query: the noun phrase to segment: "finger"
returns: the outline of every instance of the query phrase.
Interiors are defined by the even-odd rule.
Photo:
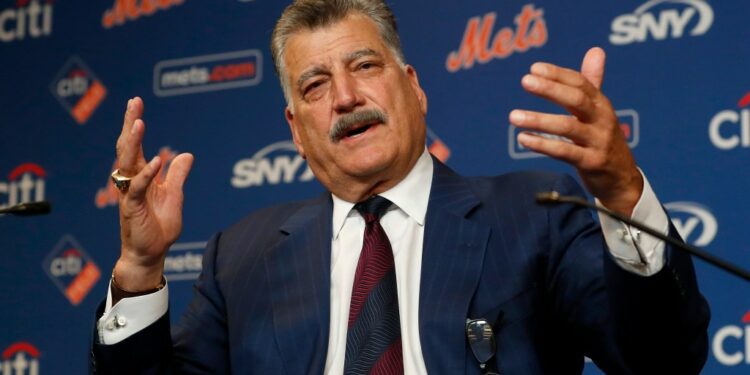
[[[606,58],[604,50],[598,47],[594,47],[589,50],[584,57],[581,68],[581,73],[592,85],[598,89],[600,89],[603,83]]]
[[[577,71],[570,69],[557,66],[553,64],[539,62],[533,64],[530,69],[530,73],[535,76],[541,77],[564,85],[573,87],[581,90],[587,95],[593,98],[598,95],[598,89],[584,75]]]
[[[136,119],[132,124],[130,133],[129,133],[121,144],[118,157],[118,166],[122,174],[126,176],[136,176],[146,163],[143,153],[142,142],[145,131],[145,125],[141,119]]]
[[[139,97],[135,97],[128,100],[124,117],[123,125],[121,131],[120,138],[124,138],[128,134],[129,134],[134,121],[142,116],[143,112],[143,102]]]
[[[561,106],[579,119],[584,122],[589,122],[595,115],[595,107],[590,97],[578,88],[573,87],[530,74],[526,74],[522,80],[522,85],[525,90],[533,94],[551,101]]]
[[[516,109],[510,112],[509,117],[511,124],[528,130],[546,133],[568,138],[572,141],[577,144],[585,145],[590,136],[591,128],[580,123],[575,117],[567,115],[557,115]]]
[[[580,164],[584,154],[584,149],[580,146],[561,140],[547,138],[527,132],[520,132],[517,137],[518,142],[523,146],[531,150],[571,164],[576,167]]]
[[[170,189],[176,189],[182,191],[184,184],[191,169],[194,158],[192,154],[186,153],[182,153],[173,159],[167,171],[166,182]]]
[[[128,192],[125,194],[125,198],[137,201],[142,201],[144,198],[150,184],[151,184],[161,167],[161,160],[159,156],[157,156],[144,166],[136,176],[132,178]]]

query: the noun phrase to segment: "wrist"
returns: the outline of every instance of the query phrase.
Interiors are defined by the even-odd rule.
[[[113,284],[119,289],[131,293],[138,293],[146,291],[153,291],[163,285],[163,261],[157,263],[153,265],[146,265],[134,264],[120,257],[113,269],[112,276]]]

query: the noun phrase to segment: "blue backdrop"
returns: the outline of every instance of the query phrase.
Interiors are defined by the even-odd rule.
[[[120,251],[116,192],[107,178],[115,163],[114,147],[127,98],[139,95],[146,101],[146,158],[159,154],[168,159],[179,152],[192,151],[197,158],[186,188],[185,229],[166,260],[174,317],[178,316],[188,302],[192,282],[200,269],[203,243],[213,234],[258,207],[315,195],[323,190],[294,151],[283,115],[284,100],[272,67],[268,46],[272,27],[287,2],[264,0],[108,0],[102,1],[0,0],[0,206],[45,199],[54,202],[53,214],[40,218],[0,217],[0,348],[1,374],[85,373],[94,310],[105,294],[111,268]],[[588,47],[599,45],[608,52],[608,64],[604,90],[617,108],[623,129],[643,170],[687,241],[750,269],[746,251],[750,176],[746,164],[750,151],[750,77],[747,73],[750,5],[746,0],[702,1],[698,0],[542,1],[517,0],[415,1],[392,0],[408,62],[415,66],[430,102],[428,147],[451,167],[466,175],[493,174],[525,168],[572,171],[567,165],[530,153],[516,144],[506,116],[514,107],[559,112],[555,107],[523,92],[519,80],[533,62],[542,60],[576,68]],[[696,260],[700,286],[712,306],[710,353],[705,374],[746,374],[750,369],[750,287],[745,283]],[[585,373],[599,373],[591,363]]]

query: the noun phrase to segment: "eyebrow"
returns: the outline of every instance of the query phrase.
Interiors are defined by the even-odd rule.
[[[299,91],[302,91],[302,87],[305,81],[317,75],[321,74],[325,74],[327,70],[321,67],[317,66],[308,70],[301,74],[296,83]],[[372,56],[381,57],[382,55],[378,52],[374,50],[369,48],[359,50],[355,51],[349,54],[345,57],[345,62],[347,65],[353,61],[366,56]]]

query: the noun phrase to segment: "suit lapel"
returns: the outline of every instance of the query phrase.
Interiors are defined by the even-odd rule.
[[[424,359],[429,373],[464,373],[466,366],[466,349],[465,322],[472,297],[477,287],[482,268],[485,251],[491,229],[466,218],[469,214],[480,202],[465,180],[438,161],[433,159],[435,165],[426,220],[421,276],[419,313],[420,339]]]
[[[273,321],[277,344],[281,352],[284,368],[289,374],[316,373],[323,373],[328,347],[330,296],[330,264],[332,203],[329,192],[311,204],[304,206],[287,220],[280,230],[287,235],[276,247],[267,253],[265,261],[273,312]]]

